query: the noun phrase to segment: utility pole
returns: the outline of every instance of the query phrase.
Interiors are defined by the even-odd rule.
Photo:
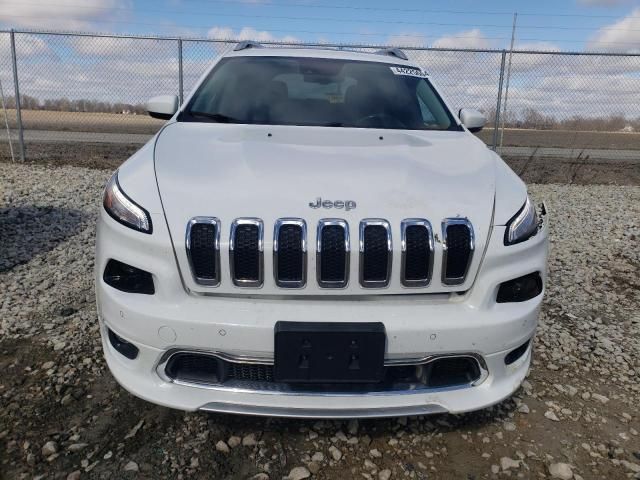
[[[500,135],[500,153],[502,150],[504,131],[504,124],[506,116],[507,109],[508,95],[510,79],[512,62],[512,58],[514,46],[516,28],[517,18],[517,12],[515,12],[513,18],[512,32],[508,63],[505,90],[502,119],[502,123]]]
[[[17,66],[17,59],[15,43],[15,33],[13,29],[10,32],[10,42],[12,62],[13,78],[14,83],[15,99],[16,113],[18,128],[20,151],[20,158],[23,163],[25,160],[25,149],[23,131],[20,96]]]

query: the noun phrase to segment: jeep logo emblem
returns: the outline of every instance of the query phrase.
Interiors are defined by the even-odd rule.
[[[333,208],[340,209],[344,209],[348,211],[356,208],[356,202],[352,200],[337,200],[333,201],[329,200],[324,200],[320,197],[317,197],[315,202],[309,202],[309,207],[316,209],[321,207],[325,209],[329,209]]]

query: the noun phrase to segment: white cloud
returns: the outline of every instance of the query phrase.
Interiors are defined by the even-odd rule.
[[[601,7],[606,7],[626,4],[631,2],[629,0],[578,0],[578,3],[584,5],[588,6]]]
[[[31,28],[66,29],[71,30],[84,30],[93,28],[93,22],[103,19],[113,19],[122,18],[124,12],[122,8],[130,5],[130,0],[81,0],[58,0],[51,2],[44,0],[28,0],[23,3],[12,0],[0,0],[0,23],[7,25]]]
[[[293,36],[289,35],[277,37],[267,31],[263,31],[257,30],[252,27],[244,27],[236,33],[231,27],[226,27],[214,26],[207,32],[207,37],[212,39],[231,40],[237,41],[250,40],[267,42],[274,41],[279,41],[287,43],[294,43],[299,42],[299,39]]]
[[[476,28],[471,30],[460,32],[454,34],[441,37],[434,42],[432,46],[439,48],[473,48],[482,49],[491,48],[492,44],[479,29]]]
[[[16,54],[19,59],[23,59],[33,57],[51,54],[51,50],[49,45],[42,37],[32,34],[27,34],[17,33],[15,37],[16,50]],[[11,55],[9,36],[8,34],[2,34],[0,41],[0,63],[5,61],[9,62]]]
[[[621,52],[640,52],[640,8],[635,8],[629,15],[618,21],[610,25],[601,28],[591,40],[588,45],[588,49]]]
[[[516,43],[514,47],[515,50],[523,50],[540,51],[553,52],[561,50],[559,46],[551,42],[545,41],[537,41],[539,42],[520,43]]]
[[[176,58],[178,54],[176,40],[159,40],[128,38],[104,37],[94,37],[80,36],[78,37],[72,37],[71,44],[77,54],[85,56],[102,57],[117,57],[121,58],[132,57],[140,58],[144,55],[155,57],[161,55],[163,56],[172,55]]]
[[[411,46],[413,47],[426,46],[428,43],[427,39],[425,35],[421,33],[415,33],[410,32],[406,33],[403,33],[391,35],[386,39],[386,44],[394,46]]]

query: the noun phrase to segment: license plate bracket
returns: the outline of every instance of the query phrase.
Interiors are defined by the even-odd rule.
[[[386,339],[384,324],[377,322],[358,323],[354,322],[339,323],[323,322],[292,322],[278,321],[275,327],[275,355],[274,376],[276,381],[290,383],[376,383],[382,380],[384,375],[384,358]]]

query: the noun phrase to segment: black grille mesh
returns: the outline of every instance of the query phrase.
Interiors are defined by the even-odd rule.
[[[338,225],[327,225],[322,229],[321,236],[321,240],[322,248],[320,266],[320,280],[326,282],[343,282],[346,280],[345,275],[346,259],[345,244],[345,231],[343,227]]]
[[[260,258],[259,245],[259,230],[258,226],[241,224],[236,226],[233,259],[235,279],[242,280],[259,281]]]
[[[216,269],[216,253],[215,249],[216,229],[216,225],[205,223],[197,223],[191,226],[190,239],[190,245],[191,257],[195,276],[202,279],[212,280],[216,278],[217,274]]]
[[[298,282],[303,280],[303,251],[302,246],[303,242],[302,233],[302,226],[286,224],[280,227],[277,240],[278,242],[277,279],[281,281],[294,281]]]
[[[173,356],[167,364],[165,371],[170,378],[191,382],[202,383],[216,383],[220,380],[218,372],[218,359],[214,357],[193,353],[180,353]]]
[[[362,262],[363,281],[386,281],[388,273],[388,263],[389,257],[387,231],[384,226],[376,225],[369,225],[364,228],[364,248]]]
[[[451,279],[459,278],[465,275],[471,252],[471,233],[467,225],[457,224],[447,226],[447,240],[446,238],[447,247],[446,278]]]
[[[429,266],[431,253],[429,243],[429,231],[424,225],[408,225],[405,231],[405,279],[411,281],[423,281],[428,279],[429,275]]]
[[[227,367],[226,379],[231,379],[245,381],[258,381],[273,382],[273,365],[245,364],[226,362]]]

